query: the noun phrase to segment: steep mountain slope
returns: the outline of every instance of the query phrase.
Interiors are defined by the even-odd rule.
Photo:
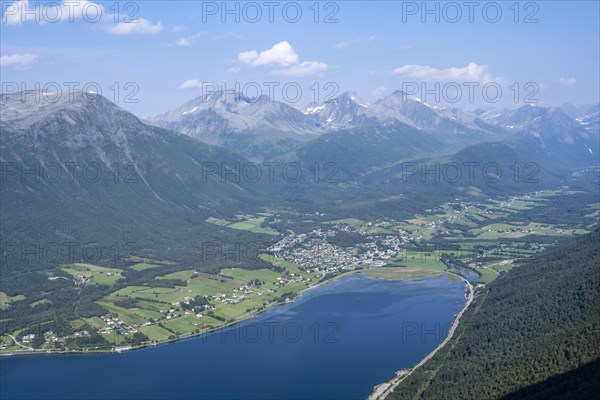
[[[527,153],[501,142],[486,142],[472,145],[451,154],[408,160],[374,171],[364,178],[365,183],[376,188],[380,195],[391,195],[395,191],[407,197],[426,194],[434,198],[450,200],[457,197],[468,198],[476,198],[484,196],[510,195],[559,186],[566,177],[556,173],[545,166],[530,163]]]
[[[268,204],[260,182],[236,181],[235,173],[247,160],[223,149],[205,144],[167,130],[147,125],[131,114],[98,95],[78,92],[71,100],[65,92],[60,102],[51,103],[20,94],[2,95],[1,155],[4,171],[1,194],[2,240],[18,246],[30,243],[41,248],[50,243],[64,245],[68,240],[80,243],[93,242],[103,246],[134,242],[141,253],[148,255],[169,252],[172,258],[184,259],[201,250],[201,243],[194,237],[209,240],[220,237],[219,230],[203,221],[209,216],[241,212],[247,208],[255,209],[258,204]],[[11,255],[14,263],[29,264],[15,250]],[[233,171],[223,183],[220,171]],[[111,258],[107,246],[102,258]],[[14,265],[2,263],[10,269]]]
[[[597,270],[600,259],[600,229],[589,234],[566,240],[522,265],[501,276],[478,293],[473,304],[463,317],[454,337],[448,345],[402,383],[390,397],[394,399],[477,399],[517,398],[590,398],[584,395],[598,392],[599,368],[589,368],[600,359],[600,295],[600,275]]]
[[[371,170],[379,168],[406,160],[433,154],[442,150],[443,144],[441,140],[430,134],[400,123],[381,125],[371,125],[338,131],[323,135],[301,147],[294,153],[295,159],[309,165],[316,163],[323,165],[327,163],[334,163],[340,171],[338,177],[349,178],[357,178],[366,174]]]

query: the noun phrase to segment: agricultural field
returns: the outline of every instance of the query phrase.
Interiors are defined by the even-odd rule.
[[[577,234],[584,234],[589,232],[585,230],[569,228],[558,225],[534,223],[530,223],[526,225],[508,224],[493,224],[487,225],[481,228],[469,230],[473,233],[476,234],[478,238],[492,240],[503,238],[518,238],[532,235],[549,236],[563,236]]]
[[[18,295],[12,296],[12,297],[3,292],[0,292],[0,309],[4,309],[10,307],[10,303],[17,301],[25,300],[27,298],[23,295]]]
[[[423,252],[421,251],[405,251],[394,257],[389,260],[388,264],[392,264],[401,265],[413,269],[427,269],[441,271],[450,271],[440,259],[442,251]]]
[[[488,268],[479,268],[477,270],[480,276],[478,280],[478,282],[485,284],[486,284],[492,281],[498,276],[498,272]]]
[[[30,307],[36,307],[45,304],[52,304],[52,301],[51,301],[47,299],[43,299],[29,304]]]
[[[299,265],[285,260],[274,257],[268,254],[262,254],[258,257],[272,264],[277,267],[285,268],[285,270],[291,273],[297,274],[305,277],[310,278],[312,275],[308,273],[301,269]]]
[[[411,279],[427,277],[434,277],[441,276],[443,272],[436,270],[421,268],[390,267],[384,267],[382,268],[377,268],[361,271],[360,273],[372,278],[378,278],[392,280]]]
[[[366,222],[358,219],[352,218],[344,218],[346,219],[342,219],[331,221],[326,222],[326,224],[344,224],[349,225],[357,229],[359,229],[366,224]]]
[[[130,269],[137,271],[141,271],[154,268],[159,268],[160,266],[161,265],[153,264],[143,263],[139,263],[128,267]]]
[[[590,213],[585,215],[587,217],[595,217],[599,215],[600,213],[600,203],[592,203],[587,206],[586,209],[591,211]]]
[[[269,269],[250,270],[238,268],[228,268],[221,270],[219,275],[227,278],[235,280],[242,283],[248,283],[254,280],[258,280],[264,283],[261,285],[266,288],[275,288],[276,286],[277,279],[281,275]]]
[[[161,268],[173,262],[134,257],[128,258],[130,265],[121,269],[81,263],[60,265],[60,269],[71,276],[77,286],[104,285],[102,298],[95,303],[105,310],[105,314],[68,321],[73,329],[82,331],[94,329],[113,346],[126,346],[132,335],[143,333],[146,342],[157,342],[176,339],[218,328],[250,317],[270,306],[291,300],[299,293],[311,286],[349,271],[357,271],[370,277],[384,279],[409,279],[439,276],[450,273],[462,273],[475,283],[487,284],[503,273],[517,267],[523,260],[553,244],[558,238],[587,233],[585,218],[577,222],[543,223],[544,215],[536,207],[551,207],[553,193],[538,193],[502,200],[482,200],[478,202],[450,202],[405,220],[386,219],[369,221],[353,218],[343,218],[319,223],[306,214],[290,219],[277,219],[288,232],[258,258],[271,265],[257,269],[223,268],[215,275],[189,268],[161,274]],[[272,213],[238,214],[229,220],[210,218],[206,221],[224,227],[262,234],[281,235],[263,224]],[[149,271],[150,279],[126,284],[127,271]],[[591,220],[600,216],[600,203],[593,203],[586,206],[582,215]],[[10,296],[0,292],[0,308],[9,309],[12,302],[25,300],[24,296]],[[29,305],[32,309],[48,307],[50,300],[38,297]],[[294,220],[304,223],[301,234],[292,232]],[[60,277],[48,276],[52,280]]]
[[[249,231],[255,233],[273,235],[280,235],[278,232],[270,228],[261,226],[265,221],[267,217],[272,215],[268,213],[259,213],[255,215],[246,214],[240,215],[236,215],[236,221],[234,222],[210,217],[205,221],[213,224],[226,227],[233,229]]]
[[[61,265],[60,269],[74,277],[79,284],[87,285],[89,284],[106,285],[113,286],[121,277],[122,270],[113,268],[109,268],[85,263],[76,263],[74,264]]]
[[[554,191],[540,191],[532,194],[512,197],[504,200],[486,200],[476,203],[448,203],[407,220],[395,223],[390,229],[405,233],[412,242],[429,243],[435,237],[444,237],[444,244],[433,246],[441,250],[429,253],[407,250],[388,260],[387,264],[398,265],[417,268],[447,269],[439,259],[441,253],[453,254],[454,259],[461,261],[480,275],[479,282],[488,283],[497,277],[499,272],[508,270],[517,265],[519,260],[529,256],[545,247],[540,243],[536,243],[527,238],[531,237],[548,242],[550,238],[556,238],[589,233],[584,227],[575,225],[542,223],[529,220],[524,222],[520,213],[545,205],[551,197],[566,193]],[[592,218],[600,215],[600,202],[587,205],[588,213],[585,217]],[[521,243],[519,239],[528,240]]]
[[[260,257],[272,263],[274,267],[283,268],[282,272],[264,268],[255,270],[228,268],[221,270],[219,275],[211,275],[190,270],[185,270],[158,276],[156,280],[175,279],[185,282],[185,286],[168,287],[128,286],[115,291],[96,303],[108,311],[111,315],[115,315],[122,324],[119,329],[111,330],[104,319],[96,317],[85,319],[84,322],[102,331],[107,340],[117,343],[125,337],[124,333],[138,331],[146,335],[149,340],[161,341],[169,338],[190,335],[203,329],[220,326],[224,323],[249,317],[260,309],[279,301],[284,294],[295,294],[305,289],[316,280],[296,265],[283,260],[271,258],[265,254]],[[206,306],[198,307],[183,306],[199,298],[207,299]]]

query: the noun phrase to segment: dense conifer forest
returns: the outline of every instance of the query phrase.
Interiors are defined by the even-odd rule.
[[[521,267],[512,270],[477,292],[474,303],[464,316],[452,341],[431,360],[400,384],[390,398],[396,399],[507,399],[530,398],[542,399],[571,398],[593,398],[600,390],[600,371],[598,367],[600,352],[600,229],[589,234],[564,241],[529,261]]]

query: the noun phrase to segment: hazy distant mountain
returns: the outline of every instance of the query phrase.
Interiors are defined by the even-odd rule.
[[[401,114],[381,107],[377,104],[371,103],[363,99],[354,92],[346,92],[336,98],[324,103],[314,103],[302,109],[305,114],[311,117],[321,126],[330,131],[370,125],[385,124],[400,122],[413,126],[412,122]]]
[[[581,126],[593,134],[600,135],[600,104],[592,107],[588,107],[584,108],[577,119]]]
[[[577,108],[569,104],[552,108],[526,105],[516,109],[493,109],[472,112],[464,109],[432,105],[398,90],[375,102],[368,102],[354,92],[346,92],[329,101],[295,108],[262,96],[254,100],[238,95],[219,93],[199,97],[172,111],[148,118],[154,124],[175,130],[208,143],[220,145],[255,160],[274,159],[298,150],[296,156],[303,154],[310,158],[323,153],[322,149],[330,149],[329,154],[350,154],[361,149],[367,165],[378,159],[383,163],[394,157],[405,158],[405,149],[412,149],[414,158],[432,151],[437,151],[439,147],[426,148],[433,143],[442,143],[445,151],[456,151],[461,147],[489,141],[507,140],[515,146],[527,146],[538,161],[547,158],[574,166],[596,164],[598,159],[598,131],[600,127],[598,108],[593,106]],[[382,143],[381,132],[408,132],[408,126],[414,130],[404,136],[389,136],[393,141],[388,148],[377,146]],[[330,134],[340,131],[339,136]],[[437,135],[434,141],[431,135]]]
[[[205,138],[224,130],[231,132],[241,132],[260,128],[269,129],[298,134],[314,134],[320,132],[320,127],[295,108],[281,102],[272,100],[266,94],[254,99],[245,97],[240,94],[232,94],[224,92],[216,92],[198,97],[169,112],[149,117],[149,121],[163,124],[196,138]]]
[[[561,108],[553,107],[543,107],[531,105],[525,105],[516,109],[510,110],[490,110],[481,114],[480,117],[486,121],[513,132],[517,132],[517,137],[522,146],[528,147],[531,152],[535,151],[539,157],[548,157],[557,161],[575,165],[597,165],[599,155],[599,140],[598,133],[593,130],[594,122],[592,115],[587,126],[572,118]]]
[[[561,106],[561,108],[570,118],[579,120],[594,114],[597,114],[600,110],[600,104],[587,105],[579,107],[574,106],[570,103],[566,103]]]
[[[492,134],[500,132],[484,122],[475,114],[465,110],[434,106],[421,101],[417,98],[398,90],[378,101],[371,103],[363,99],[354,92],[346,92],[336,98],[322,104],[314,103],[302,109],[305,114],[312,117],[319,125],[330,131],[372,125],[382,125],[400,123],[425,131],[452,134],[458,133],[467,134]]]
[[[252,99],[236,94],[216,92],[198,97],[169,112],[153,116],[146,119],[152,124],[179,132],[207,143],[220,145],[238,152],[254,159],[263,159],[288,150],[310,139],[310,136],[321,133],[323,129],[312,119],[293,107],[281,102],[271,100],[265,95]]]
[[[152,124],[174,130],[208,143],[220,145],[256,160],[262,160],[274,157],[299,147],[317,135],[335,131],[368,126],[382,126],[400,123],[424,131],[461,136],[467,141],[477,141],[488,140],[488,135],[503,134],[503,130],[486,123],[473,113],[463,110],[431,106],[399,90],[374,103],[368,102],[354,92],[346,92],[335,98],[323,103],[313,103],[307,106],[294,108],[284,103],[272,100],[264,95],[254,99],[247,98],[240,94],[234,95],[221,92],[198,97],[171,111],[147,118]]]

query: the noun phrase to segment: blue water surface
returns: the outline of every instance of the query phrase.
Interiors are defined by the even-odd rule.
[[[442,341],[455,315],[464,305],[464,282],[446,277],[428,278],[398,281],[368,278],[361,274],[352,274],[332,283],[307,291],[295,302],[271,309],[255,318],[214,333],[173,343],[119,354],[45,355],[2,357],[0,361],[0,393],[2,398],[39,399],[153,399],[364,399],[370,394],[374,386],[393,377],[396,370],[412,366]]]

